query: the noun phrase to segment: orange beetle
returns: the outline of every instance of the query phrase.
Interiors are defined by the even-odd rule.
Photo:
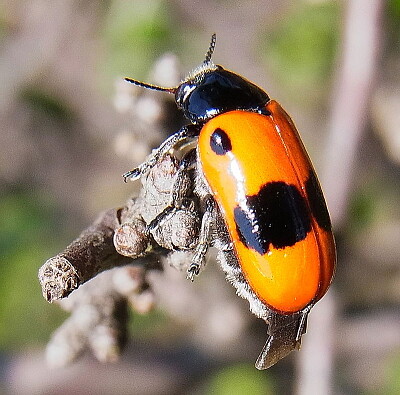
[[[293,313],[320,299],[326,291],[333,275],[335,252],[329,218],[313,168],[294,126],[289,117],[277,102],[270,100],[265,108],[269,115],[245,111],[231,111],[217,116],[206,123],[200,132],[198,146],[200,164],[205,177],[222,212],[242,270],[251,287],[260,299],[271,308],[282,313]],[[229,141],[229,149],[217,151],[210,149],[210,142],[217,139]]]
[[[211,58],[215,45],[214,34],[204,63],[176,88],[165,88],[129,79],[127,81],[147,88],[174,93],[177,106],[191,123],[172,135],[139,167],[125,174],[124,178],[137,178],[145,173],[181,140],[197,140],[197,148],[183,158],[172,195],[174,200],[170,207],[148,226],[153,229],[164,215],[168,215],[180,206],[182,199],[179,192],[180,178],[190,168],[196,168],[194,192],[202,203],[199,211],[202,221],[198,244],[194,251],[193,259],[188,271],[188,277],[192,279],[201,270],[209,244],[216,246],[220,263],[228,278],[236,288],[238,294],[249,301],[251,311],[268,323],[268,340],[256,363],[257,368],[266,369],[294,349],[299,348],[302,335],[305,331],[307,316],[311,308],[327,291],[335,271],[336,253],[329,215],[317,177],[293,122],[281,106],[257,86],[240,76],[212,63]]]

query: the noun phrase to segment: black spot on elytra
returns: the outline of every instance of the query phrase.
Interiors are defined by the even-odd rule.
[[[262,186],[259,192],[255,195],[246,196],[246,202],[245,207],[235,207],[234,213],[237,230],[240,239],[247,247],[256,250],[259,254],[264,254],[268,252],[271,245],[276,248],[284,248],[289,246],[293,246],[296,242],[303,240],[311,229],[311,224],[308,207],[296,186],[282,182],[271,182]]]
[[[309,202],[312,214],[321,228],[327,231],[331,231],[331,223],[329,214],[321,188],[319,183],[314,172],[312,171],[309,176],[305,184],[306,192]]]
[[[225,155],[227,152],[232,150],[232,146],[231,141],[229,137],[225,131],[219,128],[218,128],[211,134],[210,139],[210,146],[213,151],[218,155]]]

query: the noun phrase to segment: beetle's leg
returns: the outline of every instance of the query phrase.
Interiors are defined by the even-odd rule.
[[[193,175],[190,179],[189,173],[193,168],[196,162],[197,158],[197,154],[196,149],[192,149],[188,152],[187,152],[181,160],[174,184],[171,196],[171,205],[177,209],[185,206],[185,200],[192,191],[193,179]]]
[[[125,182],[129,179],[134,180],[139,178],[153,167],[154,167],[157,162],[180,141],[188,138],[197,136],[199,133],[199,127],[196,125],[188,125],[183,127],[178,131],[169,137],[150,155],[148,159],[137,167],[123,174],[123,177]]]
[[[187,278],[192,281],[194,280],[194,276],[199,274],[201,268],[204,264],[207,251],[209,247],[210,242],[211,230],[211,225],[213,221],[215,214],[215,199],[210,195],[205,198],[205,211],[202,218],[201,228],[200,232],[199,241],[194,253],[191,264],[188,269],[187,274]]]
[[[170,204],[147,225],[147,230],[150,232],[175,213],[175,211],[185,206],[185,199],[192,190],[192,182],[188,176],[188,173],[196,160],[196,150],[192,149],[183,157],[180,163],[172,189]]]
[[[307,325],[307,321],[308,315],[310,311],[313,306],[313,304],[308,306],[300,313],[300,318],[298,322],[298,326],[296,336],[296,340],[299,344],[300,345],[302,335],[306,333]]]
[[[306,332],[307,317],[312,305],[310,305],[298,313],[290,315],[282,315],[274,312],[267,320],[268,328],[268,338],[256,362],[256,368],[260,370],[266,369],[273,365],[292,351],[300,348],[302,335]]]

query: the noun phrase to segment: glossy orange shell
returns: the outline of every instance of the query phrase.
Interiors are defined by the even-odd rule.
[[[243,244],[238,233],[233,211],[244,194],[249,195],[257,194],[262,186],[269,182],[283,182],[297,186],[309,209],[309,204],[305,190],[305,184],[311,173],[315,174],[314,170],[296,129],[290,118],[277,102],[271,100],[265,108],[272,114],[270,116],[239,110],[221,114],[206,123],[200,133],[198,145],[198,154],[203,173],[225,220],[240,266],[249,285],[261,301],[272,309],[285,314],[297,312],[320,299],[328,289],[334,273],[336,260],[335,244],[331,230],[323,230],[311,214],[311,229],[304,239],[289,247],[279,248],[271,247],[267,253],[263,255]],[[225,155],[217,155],[210,147],[210,137],[218,127],[227,133],[232,143],[232,150]]]

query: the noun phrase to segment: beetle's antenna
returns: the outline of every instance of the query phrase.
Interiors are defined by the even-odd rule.
[[[205,59],[203,63],[205,64],[210,63],[211,59],[212,56],[215,48],[216,42],[216,33],[213,33],[211,39],[210,45],[208,51],[207,51]]]
[[[124,80],[135,85],[148,89],[159,91],[167,92],[170,93],[175,94],[178,88],[179,87],[164,87],[152,84],[147,83],[137,80],[129,78],[124,78]],[[211,61],[212,56],[215,49],[216,41],[216,33],[213,33],[211,39],[209,47],[204,60],[203,63],[205,65],[209,64]]]
[[[145,83],[134,79],[128,78],[124,78],[124,80],[135,85],[148,89],[160,91],[162,91],[175,94],[177,87],[167,88],[169,87],[163,87],[156,85]]]

